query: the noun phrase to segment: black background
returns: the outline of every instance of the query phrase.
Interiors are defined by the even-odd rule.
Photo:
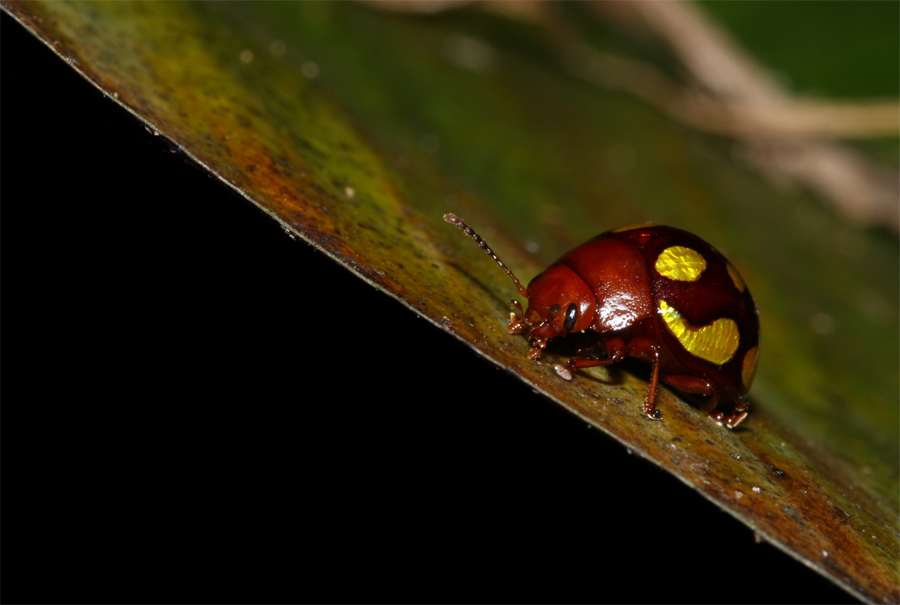
[[[300,241],[291,240],[273,220],[195,167],[101,94],[4,13],[2,24],[3,596],[5,602],[430,601],[847,602],[849,595],[768,544],[755,544],[752,532],[670,476],[571,416]]]

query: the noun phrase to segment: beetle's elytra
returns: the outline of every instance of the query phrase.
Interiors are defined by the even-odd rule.
[[[736,269],[714,247],[687,231],[660,225],[639,225],[608,231],[567,253],[531,281],[526,289],[483,240],[462,220],[450,213],[443,218],[466,232],[507,272],[529,305],[525,312],[517,300],[510,301],[518,312],[512,313],[508,332],[529,337],[532,349],[528,356],[534,360],[540,357],[549,340],[582,331],[593,336],[566,364],[555,366],[558,374],[569,381],[576,369],[611,364],[632,356],[652,365],[651,379],[642,412],[655,419],[662,417],[654,405],[659,380],[683,392],[710,397],[701,407],[713,420],[735,429],[749,414],[750,404],[746,397],[757,366],[760,337],[758,313],[748,288]],[[716,410],[721,397],[735,402],[731,414]]]

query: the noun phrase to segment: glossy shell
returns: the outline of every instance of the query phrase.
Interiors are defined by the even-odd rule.
[[[501,266],[530,304],[524,313],[518,301],[511,301],[517,312],[511,314],[508,332],[528,337],[532,347],[528,358],[538,360],[550,340],[578,331],[592,335],[567,362],[553,367],[559,376],[570,381],[577,369],[613,364],[631,356],[651,364],[652,371],[642,412],[654,420],[662,417],[655,403],[660,380],[683,392],[707,396],[702,408],[714,421],[734,429],[748,416],[751,405],[745,397],[755,375],[760,341],[758,314],[748,288],[736,269],[711,246],[690,232],[654,224],[626,227],[604,233],[564,255],[525,287],[479,235],[457,216],[449,213],[443,219],[461,229]],[[734,403],[731,412],[716,409],[723,395]]]
[[[575,331],[588,330],[598,333],[601,340],[620,334],[626,342],[636,338],[644,338],[659,344],[659,362],[664,381],[666,375],[702,377],[714,382],[720,394],[734,400],[742,399],[751,385],[758,357],[760,336],[757,310],[749,291],[736,269],[712,246],[691,233],[671,227],[653,225],[624,228],[604,233],[566,254],[528,285],[529,306],[535,308],[535,315],[546,316],[551,305],[571,300],[582,310],[593,305],[593,314],[580,312]],[[569,294],[560,298],[560,289],[567,289]],[[585,292],[592,293],[592,299],[586,297]]]

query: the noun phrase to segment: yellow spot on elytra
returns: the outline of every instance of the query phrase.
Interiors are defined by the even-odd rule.
[[[659,300],[659,312],[668,328],[685,350],[697,357],[718,365],[722,365],[726,363],[732,358],[738,347],[740,340],[738,327],[735,321],[729,318],[721,318],[705,326],[694,326],[685,320],[676,309],[668,304],[663,300]]]
[[[698,280],[708,264],[701,254],[690,248],[679,246],[672,246],[662,251],[655,262],[655,269],[659,274],[672,280],[692,282]]]
[[[742,381],[745,389],[749,390],[751,384],[754,378],[757,365],[759,350],[759,346],[755,346],[748,350],[744,357],[742,364]]]
[[[742,278],[735,267],[734,267],[730,262],[726,264],[727,271],[737,289],[742,293],[746,290],[746,285]]]

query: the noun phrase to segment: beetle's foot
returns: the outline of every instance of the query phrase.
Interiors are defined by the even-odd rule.
[[[511,334],[526,334],[529,332],[529,328],[528,324],[521,319],[519,317],[516,313],[512,312],[510,314],[510,322],[508,328],[508,332]]]
[[[563,365],[558,363],[554,368],[558,375],[566,380],[572,380],[573,375],[579,366],[579,357],[572,357]],[[588,361],[582,360],[582,364],[590,368],[594,361],[592,360]]]
[[[661,421],[662,419],[662,415],[660,411],[658,410],[653,410],[653,411],[649,413],[645,412],[644,414],[648,419],[656,421]]]
[[[533,361],[537,360],[541,355],[547,343],[546,340],[535,339],[532,343],[532,349],[528,355],[529,359]]]
[[[746,418],[750,414],[747,412],[742,412],[742,413],[734,415],[726,422],[726,426],[731,429],[737,428]]]
[[[736,406],[732,414],[726,414],[722,412],[714,412],[710,409],[708,412],[709,416],[716,422],[721,425],[723,424],[730,429],[738,427],[746,418],[749,415],[750,403],[744,400],[740,400]]]
[[[652,404],[647,404],[646,402],[643,406],[642,411],[645,416],[652,420],[662,420],[662,415],[660,411]]]
[[[560,364],[555,364],[554,369],[559,376],[564,379],[570,381],[572,380],[572,373],[567,364],[566,365]]]
[[[734,429],[744,421],[749,414],[747,411],[727,415],[721,412],[716,412],[709,415],[711,419],[720,425],[725,425],[730,429]]]
[[[530,326],[524,319],[524,313],[520,303],[516,300],[511,300],[509,303],[515,307],[516,312],[510,312],[510,322],[508,328],[508,332],[511,334],[530,334]]]

